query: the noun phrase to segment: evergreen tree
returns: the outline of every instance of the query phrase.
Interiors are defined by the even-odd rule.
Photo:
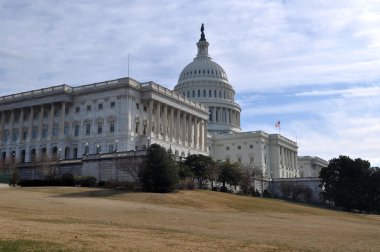
[[[173,191],[178,183],[179,179],[177,165],[168,152],[164,148],[157,144],[152,144],[147,150],[147,155],[146,160],[142,168],[139,173],[139,177],[143,187],[145,191],[154,192],[165,193]]]

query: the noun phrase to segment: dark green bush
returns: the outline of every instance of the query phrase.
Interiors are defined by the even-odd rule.
[[[78,185],[84,187],[94,187],[96,184],[97,179],[95,177],[91,176],[77,176],[79,177],[75,177],[75,185]]]

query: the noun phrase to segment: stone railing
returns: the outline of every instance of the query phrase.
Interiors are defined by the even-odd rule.
[[[141,88],[144,90],[148,90],[150,89],[166,95],[177,100],[181,101],[193,106],[201,109],[206,110],[206,107],[202,104],[194,100],[189,99],[178,93],[153,82],[147,82],[141,84]]]
[[[0,97],[0,103],[11,102],[19,100],[27,99],[55,94],[60,93],[71,93],[73,92],[73,88],[65,84],[61,84],[63,85],[54,86],[41,89],[24,92],[5,96]]]

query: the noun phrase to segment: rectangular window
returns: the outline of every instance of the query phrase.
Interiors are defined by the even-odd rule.
[[[241,146],[238,146],[238,150],[242,149],[241,148]]]
[[[250,149],[253,149],[253,145],[250,145]]]
[[[212,95],[212,91],[210,89],[209,91],[209,97],[213,96]]]
[[[103,103],[99,103],[98,106],[99,111],[101,109],[103,109]]]
[[[113,108],[115,107],[115,101],[111,101],[110,103],[110,107]]]
[[[86,135],[90,135],[91,129],[91,124],[90,123],[86,123],[85,127],[86,133]]]
[[[147,107],[145,105],[143,108],[144,112],[147,112]]]
[[[53,136],[57,137],[58,135],[58,126],[54,126],[53,129]]]
[[[69,133],[69,124],[65,124],[64,127],[64,134],[66,137]]]
[[[214,90],[214,97],[217,97],[217,92],[218,91]]]
[[[46,124],[44,127],[43,125],[42,133],[42,137],[47,137],[48,131],[48,127]]]
[[[74,127],[74,136],[79,136],[79,131],[80,129],[79,124],[76,124]]]
[[[139,109],[139,103],[136,103],[136,109]]]
[[[199,90],[198,91],[198,97],[202,96],[201,95],[200,93],[202,92]]]
[[[110,144],[108,147],[108,152],[110,153],[114,151],[113,144]]]
[[[18,140],[18,137],[19,133],[18,129],[14,129],[12,135],[12,140],[14,141]]]
[[[203,97],[206,97],[206,90],[203,90]]]
[[[252,155],[250,158],[250,162],[251,164],[254,163],[254,157]]]
[[[25,129],[23,131],[23,137],[22,135],[23,139],[23,140],[27,140],[26,139],[28,135],[28,131],[29,130]]]
[[[114,121],[110,121],[109,124],[109,131],[110,133],[114,133],[115,128],[114,125],[115,124]]]
[[[79,113],[80,111],[80,107],[78,105],[75,109],[76,113]]]
[[[34,140],[37,136],[38,132],[38,127],[33,127],[32,132],[32,137]]]
[[[78,157],[78,149],[77,148],[73,148],[73,159],[77,159]]]
[[[91,111],[91,105],[87,105],[86,109],[87,111]]]
[[[230,149],[228,145],[226,148],[226,150],[229,150]]]
[[[97,130],[98,134],[102,134],[103,123],[102,122],[98,122],[97,126]]]

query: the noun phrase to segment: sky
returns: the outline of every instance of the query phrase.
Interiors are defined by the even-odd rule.
[[[152,81],[173,89],[182,69],[193,60],[197,52],[196,42],[200,39],[200,26],[204,22],[210,57],[223,67],[236,92],[235,100],[242,106],[241,123],[243,131],[263,130],[268,133],[279,133],[274,123],[281,121],[281,135],[298,142],[298,155],[318,156],[327,160],[342,155],[369,160],[373,166],[380,166],[380,0],[298,0],[258,0],[236,1],[210,0],[206,1],[132,0],[60,0],[0,0],[0,96],[61,84],[75,86],[119,78],[128,77],[128,55],[129,59],[129,76],[141,82]]]

